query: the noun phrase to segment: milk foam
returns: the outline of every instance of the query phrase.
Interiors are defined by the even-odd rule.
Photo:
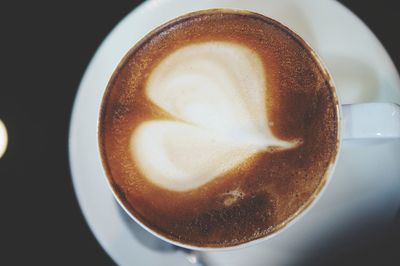
[[[132,156],[140,170],[150,181],[169,190],[182,191],[193,189],[203,185],[233,168],[251,156],[272,146],[284,149],[293,148],[298,142],[289,142],[277,139],[269,129],[265,103],[266,95],[266,80],[264,68],[258,55],[247,47],[227,42],[207,42],[183,47],[166,57],[151,73],[146,88],[147,97],[155,104],[173,116],[177,120],[151,120],[141,123],[133,133],[131,139],[131,150]]]

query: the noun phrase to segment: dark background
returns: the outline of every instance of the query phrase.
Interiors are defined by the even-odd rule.
[[[114,0],[110,1],[25,1],[1,2],[0,7],[1,82],[0,95],[0,117],[7,126],[10,138],[8,149],[0,162],[0,226],[1,251],[0,265],[24,265],[28,264],[51,265],[113,265],[112,261],[99,245],[88,228],[80,210],[73,191],[69,169],[67,144],[70,115],[75,94],[84,71],[100,43],[119,21],[142,1]],[[399,69],[400,65],[399,12],[395,1],[347,1],[341,1],[363,20],[381,40]],[[315,261],[325,260],[324,265],[344,265],[354,261],[372,265],[400,265],[399,255],[400,244],[394,236],[399,232],[399,228],[377,237],[368,238],[352,250],[344,254],[329,254]]]

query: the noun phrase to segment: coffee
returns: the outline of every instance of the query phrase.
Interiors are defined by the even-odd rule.
[[[283,227],[310,204],[325,183],[327,171],[336,158],[338,141],[338,103],[330,78],[313,53],[300,37],[276,21],[255,13],[224,10],[208,10],[189,14],[171,21],[150,33],[128,52],[115,71],[107,87],[102,104],[99,125],[99,144],[104,167],[112,187],[125,207],[141,222],[164,237],[185,244],[202,247],[225,247],[238,245],[270,234]]]

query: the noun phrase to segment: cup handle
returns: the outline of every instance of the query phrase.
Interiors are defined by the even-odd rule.
[[[344,140],[359,139],[391,139],[400,138],[400,106],[393,103],[362,103],[360,104],[350,104],[342,105],[343,127],[342,135]]]

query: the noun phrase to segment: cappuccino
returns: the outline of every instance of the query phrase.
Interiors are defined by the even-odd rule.
[[[312,51],[300,37],[276,21],[255,13],[225,10],[207,10],[189,14],[171,21],[150,33],[128,52],[115,71],[107,87],[102,103],[99,124],[99,144],[104,167],[112,187],[125,207],[146,226],[166,238],[188,245],[203,247],[225,247],[238,245],[270,234],[280,229],[310,204],[324,184],[329,167],[335,160],[338,142],[338,103],[330,78]]]

